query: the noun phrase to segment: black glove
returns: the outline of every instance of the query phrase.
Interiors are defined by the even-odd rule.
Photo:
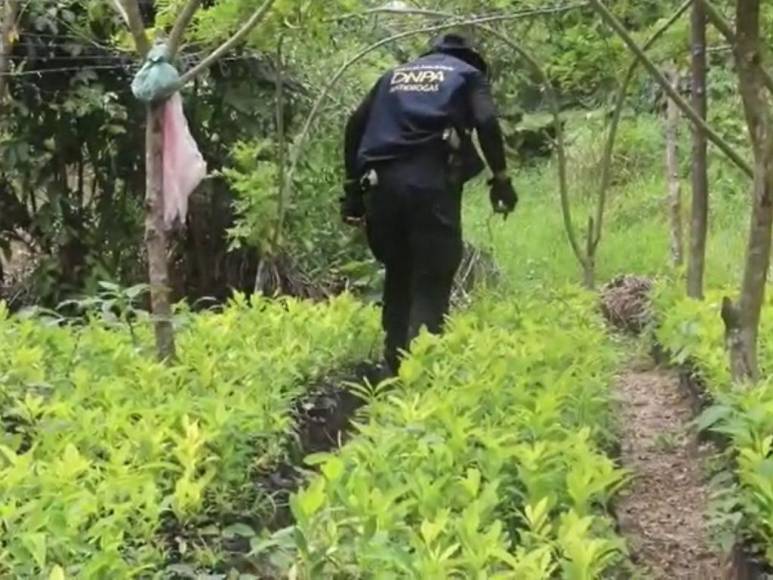
[[[494,176],[488,183],[490,187],[490,198],[493,209],[495,213],[500,213],[506,216],[514,210],[518,201],[518,197],[516,192],[509,177],[498,177]]]
[[[344,195],[340,200],[342,220],[348,224],[359,224],[365,215],[365,208],[362,185],[359,180],[354,179],[352,180],[347,180],[344,185]]]

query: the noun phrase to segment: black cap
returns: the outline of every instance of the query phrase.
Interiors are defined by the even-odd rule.
[[[447,33],[434,40],[431,45],[431,48],[428,54],[437,53],[442,53],[451,55],[464,61],[478,69],[486,75],[488,72],[488,65],[480,54],[466,37],[458,33]]]

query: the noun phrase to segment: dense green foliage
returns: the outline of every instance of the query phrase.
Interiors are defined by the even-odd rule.
[[[705,301],[689,300],[684,294],[682,272],[672,267],[669,254],[669,227],[665,204],[666,189],[665,170],[651,170],[663,166],[663,121],[654,116],[640,115],[624,120],[615,159],[617,181],[612,189],[600,258],[601,279],[632,272],[650,275],[661,280],[656,302],[658,342],[670,351],[674,364],[689,364],[714,401],[698,421],[700,428],[715,430],[728,438],[728,468],[715,474],[711,519],[717,539],[728,550],[738,536],[749,538],[771,562],[770,548],[773,517],[770,452],[773,423],[770,378],[753,388],[739,389],[732,384],[720,311],[721,297],[734,294],[732,288],[741,276],[748,224],[747,179],[715,158],[711,167],[712,204],[706,278],[709,291]],[[524,193],[515,228],[490,221],[482,190],[473,191],[467,200],[466,217],[474,238],[481,244],[491,246],[511,285],[522,293],[540,292],[578,278],[578,267],[561,231],[560,217],[553,209],[558,203],[552,166],[531,168],[520,174],[519,184]],[[594,119],[576,119],[568,126],[577,183],[592,188],[597,181],[598,146],[584,136],[593,132]],[[767,378],[773,357],[771,334],[771,304],[768,298],[763,311],[759,361]],[[683,191],[689,192],[689,158],[682,157]],[[729,123],[736,117],[727,106],[714,113]],[[682,151],[689,151],[689,133],[684,131],[680,142]],[[688,217],[689,206],[684,208],[684,219]]]
[[[142,249],[142,203],[145,187],[143,109],[128,89],[138,63],[121,19],[111,2],[80,0],[36,0],[27,3],[16,27],[9,80],[10,103],[0,118],[0,249],[8,259],[12,249],[24,248],[35,258],[22,272],[36,274],[23,280],[28,295],[10,294],[16,305],[43,300],[51,305],[83,290],[94,292],[100,279],[132,284],[144,280],[144,253]],[[244,213],[231,206],[240,189],[219,173],[224,168],[239,166],[238,143],[269,143],[267,162],[276,166],[274,94],[278,67],[282,67],[286,94],[283,110],[290,142],[316,94],[319,77],[329,73],[305,41],[322,35],[324,17],[353,7],[345,2],[308,3],[300,14],[295,2],[278,2],[272,17],[247,45],[218,63],[209,73],[184,91],[187,118],[212,174],[193,197],[187,228],[175,236],[172,279],[177,296],[226,298],[232,288],[252,290],[257,261],[269,240],[255,232],[244,249],[234,250],[227,233]],[[285,250],[310,271],[348,261],[350,256],[338,257],[348,237],[329,226],[335,217],[339,140],[333,131],[304,158],[295,196],[289,205]],[[254,6],[247,1],[219,2],[197,16],[178,64],[181,69],[190,68],[237,27]],[[153,37],[156,17],[159,28],[176,16],[179,2],[143,3],[143,15]],[[269,233],[275,228],[276,212],[266,213],[262,202],[246,224],[261,220],[260,232]],[[275,55],[280,31],[288,35],[281,63]],[[265,182],[263,196],[277,199],[276,182]],[[341,115],[329,117],[330,128],[341,129]],[[15,267],[5,277],[15,279]],[[4,274],[0,263],[0,286]]]
[[[308,457],[307,462],[320,465],[321,473],[291,502],[297,525],[290,536],[298,549],[297,569],[303,578],[360,577],[379,569],[379,578],[550,578],[557,572],[569,579],[597,578],[622,560],[624,549],[603,509],[626,477],[603,452],[603,444],[610,441],[609,386],[617,358],[599,318],[592,313],[593,296],[568,289],[539,298],[520,300],[518,305],[493,297],[478,303],[470,312],[455,318],[445,338],[425,336],[419,341],[402,369],[396,391],[373,395],[368,421],[353,440],[335,455]]]
[[[661,321],[656,332],[658,341],[669,350],[674,361],[679,364],[689,363],[694,369],[696,377],[703,382],[713,398],[713,402],[703,413],[698,422],[699,426],[719,433],[727,437],[732,448],[731,468],[737,479],[737,483],[722,481],[721,497],[727,498],[723,507],[732,515],[723,522],[732,524],[731,532],[738,530],[749,535],[769,561],[773,561],[773,422],[773,385],[769,373],[773,360],[773,342],[770,300],[766,305],[761,342],[760,360],[766,380],[748,388],[739,388],[732,383],[727,364],[727,354],[724,347],[724,330],[718,314],[722,297],[728,293],[715,290],[701,302],[686,299],[672,290],[662,289],[657,301]]]
[[[592,295],[568,289],[513,305],[494,295],[454,320],[445,338],[422,337],[402,370],[396,390],[369,390],[368,420],[340,454],[308,458],[323,471],[290,502],[297,527],[268,541],[253,540],[253,558],[295,568],[308,578],[382,568],[387,576],[422,578],[486,573],[493,577],[548,577],[559,569],[566,578],[594,578],[624,561],[625,547],[615,535],[605,507],[626,476],[603,451],[612,440],[608,388],[618,357],[597,315],[591,313]],[[251,477],[279,458],[290,423],[289,406],[308,380],[333,366],[369,357],[376,338],[374,314],[347,297],[328,304],[236,300],[221,312],[181,316],[180,362],[168,368],[148,360],[148,329],[142,318],[92,316],[86,325],[73,326],[38,317],[1,317],[4,437],[2,441],[3,536],[0,546],[2,568],[23,577],[52,570],[55,565],[77,577],[117,577],[160,569],[170,549],[157,539],[168,518],[183,524],[270,514],[269,500],[251,490]],[[205,567],[212,559],[201,553],[192,561]]]
[[[285,148],[290,153],[313,101],[340,65],[368,45],[399,32],[416,29],[438,21],[432,17],[379,14],[338,20],[333,17],[380,6],[381,2],[278,2],[269,20],[250,35],[247,45],[223,60],[184,93],[188,120],[213,174],[193,197],[187,230],[175,235],[173,281],[177,296],[226,298],[231,288],[252,290],[258,258],[285,254],[320,283],[348,276],[353,264],[364,260],[362,245],[354,246],[335,224],[341,161],[341,131],[345,116],[383,69],[424,50],[430,34],[421,34],[375,50],[346,73],[324,103],[292,184],[285,190],[286,217],[280,226],[275,92],[278,74],[284,79]],[[0,119],[0,247],[26,247],[34,257],[36,277],[25,279],[28,295],[9,295],[20,304],[41,298],[52,304],[80,290],[95,291],[99,280],[111,279],[128,285],[144,280],[141,240],[143,179],[142,111],[127,88],[137,65],[123,21],[110,3],[99,0],[35,0],[28,3],[17,26],[9,84],[11,105]],[[496,26],[514,37],[518,36],[543,65],[567,106],[586,108],[607,105],[618,75],[629,60],[616,39],[600,24],[588,8],[563,13],[506,22]],[[545,99],[528,70],[503,44],[476,29],[468,30],[487,52],[509,144],[527,160],[545,141],[525,144],[522,135],[533,130],[520,116],[545,111]],[[181,70],[190,67],[241,23],[255,6],[242,0],[206,3],[193,22],[178,63]],[[644,3],[618,2],[616,9],[641,39],[677,4],[668,1]],[[141,5],[151,37],[171,25],[183,2],[166,0]],[[451,2],[417,2],[416,6],[462,15],[480,14],[480,5],[463,0]],[[487,12],[545,8],[541,2],[508,0],[487,5]],[[643,83],[636,103],[642,110],[651,109],[651,92]],[[682,48],[686,37],[683,28],[668,45]],[[254,152],[256,164],[245,167],[245,153]],[[16,280],[15,268],[6,276]]]
[[[142,109],[127,90],[138,63],[122,19],[106,0],[30,0],[17,23],[8,80],[9,100],[0,117],[0,247],[11,270],[0,275],[14,282],[0,318],[0,576],[106,578],[143,577],[177,571],[228,572],[234,563],[209,536],[249,539],[243,564],[268,576],[422,578],[599,578],[629,571],[624,542],[617,536],[606,508],[627,477],[608,453],[614,440],[609,385],[621,354],[594,313],[593,295],[574,289],[580,273],[563,231],[545,92],[512,50],[477,28],[466,29],[486,50],[521,204],[507,223],[492,218],[482,178],[469,186],[464,209],[468,237],[492,253],[505,278],[497,294],[485,289],[469,312],[456,313],[444,338],[421,336],[396,382],[351,387],[369,403],[351,440],[333,453],[306,458],[314,472],[291,501],[293,524],[274,534],[262,528],[276,508],[255,475],[282,462],[293,427],[292,407],[311,382],[333,370],[374,356],[380,339],[377,313],[348,295],[323,303],[245,297],[238,290],[252,291],[259,264],[273,261],[319,286],[340,288],[342,282],[377,293],[375,265],[367,256],[361,235],[338,225],[336,201],[341,183],[341,133],[345,117],[383,70],[424,50],[430,33],[417,34],[370,52],[343,75],[321,106],[291,182],[280,188],[314,101],[342,64],[376,41],[442,21],[445,17],[367,13],[382,1],[277,0],[271,15],[244,43],[184,91],[187,118],[212,172],[193,197],[187,227],[173,233],[172,288],[178,298],[213,297],[225,307],[193,313],[181,303],[176,312],[179,360],[169,367],[153,362],[150,318],[137,304],[144,288],[118,289],[146,279],[142,229],[144,191]],[[669,262],[662,95],[643,73],[634,79],[612,162],[612,182],[598,260],[598,280],[633,271],[660,278],[657,337],[678,363],[690,363],[714,400],[698,422],[728,437],[730,470],[719,477],[723,531],[748,535],[773,561],[773,387],[769,378],[746,390],[732,387],[717,306],[723,290],[738,283],[748,221],[748,179],[711,150],[711,209],[706,302],[683,298],[681,272]],[[566,130],[570,193],[575,225],[581,233],[594,213],[613,92],[632,57],[587,6],[574,10],[491,25],[530,50],[558,93]],[[728,51],[711,31],[710,122],[748,158],[748,137]],[[203,1],[177,63],[184,70],[229,36],[256,9],[254,0]],[[607,2],[640,43],[677,7],[677,0],[619,0]],[[463,15],[547,8],[534,0],[454,1],[418,0],[400,5]],[[687,70],[689,50],[685,17],[651,52],[656,64]],[[140,3],[151,38],[170,28],[183,0]],[[54,313],[9,314],[25,303],[49,304],[102,289],[102,297],[63,305],[64,312],[86,306],[85,316],[69,321]],[[767,371],[773,363],[769,303],[765,307],[760,360]],[[689,132],[684,125],[679,138],[683,190],[689,191]],[[32,256],[19,273],[20,247]],[[773,8],[764,13],[768,30],[773,29]],[[171,538],[182,528],[196,540]]]
[[[667,189],[664,156],[663,120],[655,115],[626,115],[623,120],[613,161],[615,179],[609,194],[606,223],[599,251],[599,279],[603,281],[630,272],[671,278],[676,285],[679,272],[674,271],[669,254],[669,230],[666,200]],[[470,237],[478,244],[492,249],[509,282],[522,291],[533,292],[534,288],[565,284],[580,279],[580,269],[567,242],[560,213],[554,162],[550,162],[518,170],[514,181],[522,194],[518,209],[513,221],[492,220],[482,183],[465,193],[465,220]],[[712,210],[707,255],[706,281],[709,287],[735,283],[740,277],[748,221],[747,208],[747,179],[725,163],[716,162],[711,166]],[[602,118],[577,114],[568,119],[570,170],[575,193],[574,218],[578,228],[593,209],[593,200],[599,179],[602,142],[597,137],[603,126]],[[689,132],[685,129],[681,134],[681,183],[684,197],[683,218],[686,224],[689,217]]]
[[[147,320],[116,325],[96,314],[84,325],[56,324],[35,318],[10,317],[0,303],[0,405],[3,430],[0,434],[0,575],[33,578],[59,564],[69,576],[84,578],[124,578],[157,568],[168,555],[158,535],[164,519],[195,523],[213,513],[270,513],[270,499],[254,495],[253,474],[279,460],[292,425],[291,402],[304,392],[310,381],[337,367],[371,357],[378,336],[375,312],[346,296],[324,306],[290,300],[275,302],[237,298],[221,311],[181,317],[180,361],[171,367],[154,362]]]

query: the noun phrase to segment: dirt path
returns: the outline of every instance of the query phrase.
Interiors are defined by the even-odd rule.
[[[619,380],[618,395],[621,400],[620,410],[623,465],[633,472],[634,479],[627,494],[620,500],[617,509],[621,530],[629,542],[634,562],[642,568],[647,578],[662,579],[718,580],[724,578],[720,556],[709,548],[704,519],[707,510],[708,494],[705,482],[704,460],[711,452],[710,447],[698,443],[694,434],[688,431],[687,425],[692,417],[691,400],[680,388],[678,378],[673,372],[646,366],[625,371]]]

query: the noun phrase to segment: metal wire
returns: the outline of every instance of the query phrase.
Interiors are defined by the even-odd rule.
[[[128,72],[129,67],[124,66],[104,65],[87,66],[40,69],[24,71],[12,72],[0,74],[0,77],[18,77],[69,72],[86,72],[92,70],[118,70],[120,69]]]

